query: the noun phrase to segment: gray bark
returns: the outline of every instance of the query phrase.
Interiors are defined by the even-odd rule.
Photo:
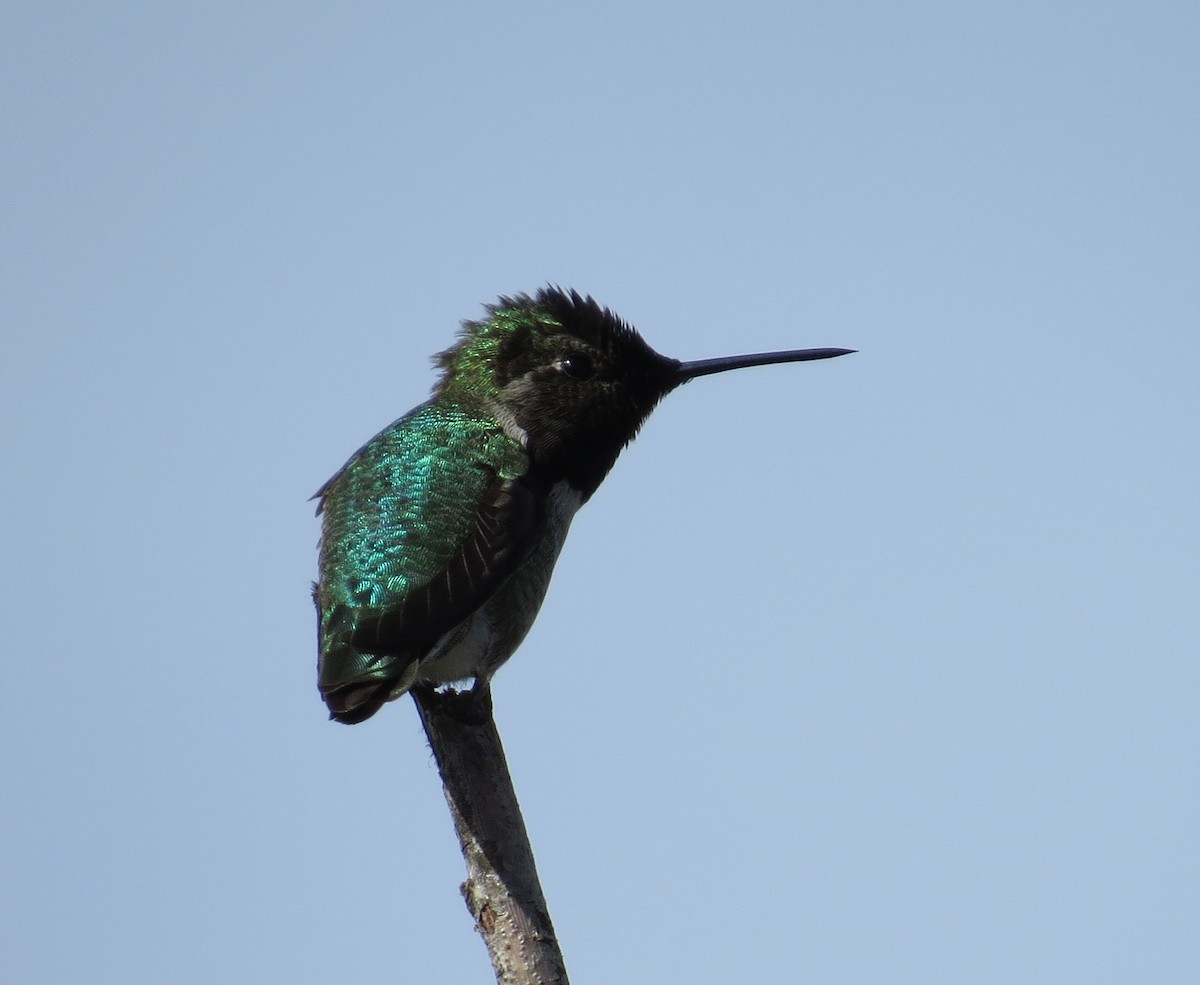
[[[485,686],[479,690],[459,693],[421,688],[412,691],[442,778],[444,790],[467,867],[467,879],[461,886],[462,895],[486,944],[499,985],[568,985],[563,959],[539,882],[532,851],[493,716],[490,690]]]

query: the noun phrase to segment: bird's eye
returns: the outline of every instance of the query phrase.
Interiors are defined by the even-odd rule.
[[[558,362],[558,368],[567,375],[577,380],[586,380],[591,378],[595,372],[591,358],[586,354],[578,352],[573,352],[562,356]]]

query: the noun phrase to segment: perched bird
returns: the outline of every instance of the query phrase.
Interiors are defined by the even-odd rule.
[[[657,403],[677,386],[697,377],[742,367],[834,357],[854,350],[821,348],[682,362],[656,353],[634,329],[589,297],[548,287],[534,296],[501,297],[480,321],[464,321],[458,342],[435,358],[443,373],[432,397],[368,441],[315,495],[323,522],[315,599],[319,620],[318,687],[335,721],[358,723],[413,687],[471,679],[483,686],[520,644],[537,616],[574,513],[589,499]]]

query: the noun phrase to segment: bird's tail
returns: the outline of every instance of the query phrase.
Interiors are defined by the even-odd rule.
[[[363,653],[348,646],[341,646],[322,653],[318,664],[318,687],[333,720],[348,724],[361,722],[376,713],[385,702],[402,696],[414,683],[417,673],[418,663],[414,660],[403,662],[395,656]]]

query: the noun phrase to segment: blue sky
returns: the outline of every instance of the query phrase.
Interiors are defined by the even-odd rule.
[[[0,279],[5,604],[10,674],[4,738],[2,977],[21,982],[489,982],[491,973],[456,890],[464,874],[434,768],[408,701],[353,729],[327,723],[314,686],[315,490],[367,437],[425,397],[434,378],[428,359],[494,296],[559,283],[596,295],[677,358],[824,344],[862,350],[833,362],[758,369],[697,382],[670,396],[575,523],[540,622],[494,683],[498,719],[573,982],[1120,983],[1197,980],[1200,865],[1197,838],[1198,331],[1200,14],[1193,3],[1009,3],[515,4],[8,4],[0,15],[5,144]]]

